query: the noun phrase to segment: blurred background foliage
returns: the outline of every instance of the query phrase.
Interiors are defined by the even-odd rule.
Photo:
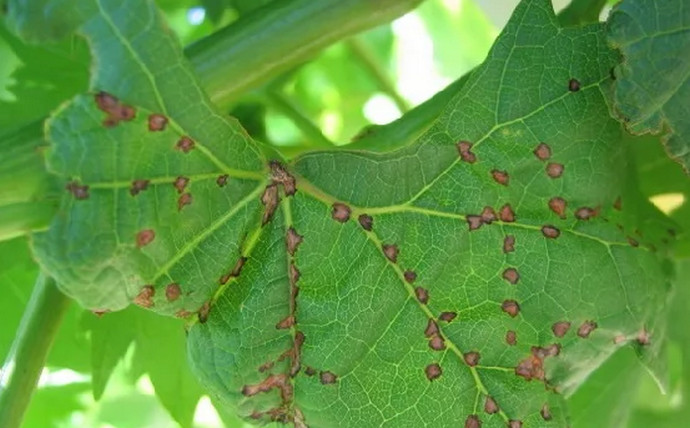
[[[480,64],[518,0],[426,0],[420,7],[397,20],[328,47],[311,61],[288,72],[237,100],[227,111],[239,118],[253,137],[274,145],[289,156],[304,150],[347,144],[368,126],[389,123]],[[179,321],[157,317],[137,308],[98,316],[72,305],[61,328],[26,416],[24,428],[71,427],[120,428],[151,427],[245,427],[244,423],[214,406],[187,369],[183,326]],[[690,396],[683,374],[690,367],[688,293],[690,262],[679,262],[675,268],[684,282],[670,304],[672,316],[669,350],[670,387],[664,396],[630,349],[622,349],[572,397],[573,427],[610,426],[683,426],[690,413],[682,398]],[[61,103],[88,88],[90,54],[84,41],[76,37],[54,45],[25,45],[0,23],[0,135],[45,117]],[[688,230],[690,183],[678,165],[671,163],[654,137],[632,139],[642,189],[651,200]],[[25,237],[0,243],[0,311],[3,327],[0,331],[0,359],[7,354],[37,274]],[[243,15],[274,0],[156,0],[172,28],[186,46],[238,20]],[[690,239],[679,240],[678,256],[690,257]],[[556,10],[566,7],[567,1],[555,1]]]

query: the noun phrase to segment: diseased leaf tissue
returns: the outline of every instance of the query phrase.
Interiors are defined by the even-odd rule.
[[[417,141],[381,152],[354,150],[314,151],[288,161],[247,135],[237,122],[216,112],[197,84],[177,44],[149,1],[85,1],[79,32],[89,40],[97,60],[90,93],[76,97],[52,116],[46,131],[52,147],[47,163],[66,188],[60,212],[48,231],[34,236],[34,248],[42,266],[56,278],[65,292],[93,311],[115,311],[133,303],[161,314],[189,319],[188,355],[195,372],[214,398],[249,420],[290,422],[299,427],[368,426],[567,427],[566,396],[621,346],[634,346],[645,361],[654,358],[661,348],[662,311],[668,288],[662,266],[666,230],[640,218],[633,207],[645,202],[626,179],[630,166],[621,126],[608,112],[619,54],[608,46],[604,24],[560,28],[548,0],[524,0],[484,61]]]

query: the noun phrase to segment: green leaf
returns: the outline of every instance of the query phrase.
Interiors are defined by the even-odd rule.
[[[628,343],[649,363],[663,345],[662,305],[669,290],[662,262],[666,250],[654,224],[635,214],[646,202],[627,185],[629,167],[619,124],[609,116],[606,96],[611,90],[610,68],[619,58],[606,45],[604,25],[560,29],[548,0],[523,0],[484,64],[474,71],[420,138],[382,151],[344,150],[313,152],[283,165],[244,135],[238,126],[215,115],[149,4],[131,0],[122,8],[102,8],[84,27],[99,63],[93,91],[106,90],[119,98],[79,96],[49,122],[50,166],[68,186],[61,212],[47,233],[35,237],[35,247],[42,264],[70,294],[92,309],[119,309],[133,301],[165,315],[199,313],[189,330],[188,355],[197,374],[217,402],[249,419],[291,421],[297,426],[452,426],[478,418],[488,426],[505,426],[511,419],[535,426],[566,426],[565,396],[573,393],[588,375]],[[164,114],[169,122],[163,131],[148,131],[150,113]],[[498,404],[497,412],[484,413],[486,402]]]
[[[191,373],[186,360],[184,330],[181,321],[162,318],[150,313],[135,308],[131,308],[124,311],[105,314],[101,317],[86,313],[84,318],[85,326],[91,333],[91,349],[93,392],[96,400],[102,396],[109,378],[118,362],[123,358],[130,346],[134,343],[135,352],[132,364],[137,377],[144,373],[149,375],[157,396],[176,421],[184,427],[191,426],[197,403],[202,394],[201,388]]]
[[[661,2],[653,0],[630,0],[619,3],[612,11],[609,20],[609,37],[612,45],[621,51],[625,60],[615,69],[616,83],[614,110],[630,132],[637,134],[652,133],[663,133],[666,147],[670,156],[682,164],[687,172],[690,168],[690,112],[687,101],[690,97],[690,10],[684,0],[672,0]]]

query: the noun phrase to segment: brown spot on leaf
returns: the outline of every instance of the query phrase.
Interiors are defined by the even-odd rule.
[[[497,219],[496,213],[495,212],[493,208],[489,206],[485,206],[481,214],[481,220],[486,224],[490,224]]]
[[[534,154],[539,160],[544,161],[550,159],[551,155],[551,151],[550,147],[546,144],[542,142],[537,146],[533,152]]]
[[[585,220],[585,221],[597,216],[599,212],[599,209],[594,209],[587,207],[579,207],[575,212],[575,217],[579,220]]]
[[[427,304],[429,297],[428,290],[422,287],[416,287],[415,289],[415,293],[416,297],[420,303],[425,304]]]
[[[290,284],[294,286],[299,279],[300,275],[301,275],[299,270],[297,268],[293,261],[290,265],[290,273],[289,271],[290,277]]]
[[[511,428],[521,428],[522,426],[522,421],[516,420],[510,420],[508,424],[508,427]]]
[[[276,324],[276,329],[288,329],[294,326],[295,324],[295,317],[292,315],[290,315],[280,321]]]
[[[274,388],[279,389],[282,401],[289,401],[292,397],[292,386],[288,381],[286,374],[271,374],[258,384],[252,385],[245,385],[241,391],[243,395],[250,397],[260,393],[267,392]]]
[[[65,188],[73,195],[75,199],[80,200],[84,200],[89,198],[89,185],[80,185],[78,181],[73,181],[66,184]]]
[[[511,284],[514,285],[518,283],[520,278],[519,272],[514,268],[508,268],[503,272],[502,277]]]
[[[500,184],[506,186],[509,184],[509,174],[505,171],[495,169],[491,171],[492,176],[495,181]]]
[[[141,248],[151,243],[155,238],[155,231],[152,229],[146,229],[138,232],[136,236],[136,242],[137,248]]]
[[[181,211],[183,207],[184,207],[191,204],[193,199],[191,194],[189,193],[183,193],[178,199],[178,211]]]
[[[305,374],[310,377],[315,375],[318,372],[313,367],[307,366],[305,369]]]
[[[548,421],[552,419],[552,415],[550,411],[550,409],[547,403],[546,404],[545,402],[540,411],[540,413],[542,417],[545,421]]]
[[[568,87],[569,91],[574,92],[576,92],[580,90],[580,82],[576,79],[573,78],[569,80]]]
[[[504,238],[503,247],[503,252],[505,253],[514,252],[515,238],[513,235],[508,235]]]
[[[559,237],[560,235],[560,230],[554,226],[550,225],[544,225],[541,229],[542,232],[544,236],[551,239],[555,239]]]
[[[328,384],[332,384],[336,382],[337,380],[337,376],[331,372],[329,371],[322,371],[320,374],[320,379],[321,383],[325,385]]]
[[[562,164],[556,163],[548,163],[546,167],[546,171],[548,176],[552,178],[558,178],[562,176],[564,170],[564,166]]]
[[[499,213],[499,217],[501,221],[506,222],[514,222],[515,220],[515,214],[510,204],[506,204],[500,209]]]
[[[180,309],[175,313],[175,317],[184,319],[190,317],[192,314],[193,313],[189,311],[184,309]]]
[[[579,328],[578,327],[577,335],[582,338],[588,338],[589,336],[598,326],[596,322],[590,320],[586,320],[588,321],[583,322]]]
[[[447,322],[451,322],[452,321],[457,317],[457,313],[455,312],[445,311],[447,312],[442,312],[439,316],[439,320]]]
[[[95,95],[95,100],[98,108],[107,114],[107,115],[102,124],[106,127],[112,127],[117,125],[121,121],[129,121],[133,119],[136,113],[133,107],[122,103],[114,96],[102,91]]]
[[[621,334],[617,335],[616,335],[613,340],[613,343],[617,345],[622,343],[626,341],[627,340],[625,336]]]
[[[366,214],[361,214],[358,218],[359,223],[361,227],[367,231],[371,231],[372,230],[373,222],[373,218],[370,216]]]
[[[429,343],[429,347],[434,350],[439,351],[443,350],[446,348],[445,343],[443,339],[440,335],[436,334],[430,338]]]
[[[552,331],[555,336],[561,338],[565,336],[565,335],[569,330],[571,326],[571,323],[567,321],[561,321],[554,323],[552,326]]]
[[[332,205],[332,218],[337,221],[343,223],[347,222],[350,217],[351,211],[350,207],[342,203],[337,202]]]
[[[535,346],[531,347],[531,351],[534,356],[542,360],[548,357],[554,357],[560,355],[561,346],[558,344],[552,344],[545,347],[541,347]]]
[[[384,254],[388,260],[392,262],[392,263],[396,263],[397,262],[397,258],[399,251],[397,245],[393,244],[384,244],[382,247]]]
[[[428,322],[427,326],[425,330],[425,335],[426,337],[430,337],[439,333],[439,329],[437,324],[433,319],[429,319]]]
[[[471,152],[472,143],[468,141],[461,141],[457,143],[457,148],[459,153],[462,160],[471,164],[476,162],[476,158],[475,154]]]
[[[648,331],[644,328],[637,333],[636,339],[637,343],[642,346],[646,346],[650,344],[651,342],[650,335]]]
[[[153,306],[154,302],[153,303],[153,298],[155,294],[155,288],[151,285],[145,285],[141,290],[138,295],[134,298],[133,303],[137,305],[145,308],[149,308]]]
[[[463,358],[465,362],[468,366],[472,367],[476,366],[479,362],[480,358],[480,354],[478,352],[472,351],[463,354]]]
[[[274,160],[270,162],[271,173],[271,177],[274,184],[282,184],[286,196],[293,196],[296,192],[296,180],[286,169],[280,162]]]
[[[513,346],[516,344],[516,332],[511,330],[510,330],[506,332],[505,340],[508,345]]]
[[[491,396],[487,396],[485,402],[484,407],[484,411],[489,414],[494,414],[498,412],[499,408],[496,402]]]
[[[178,176],[173,183],[173,185],[180,194],[183,193],[189,181],[189,178],[182,176]]]
[[[533,354],[523,360],[516,366],[515,371],[516,375],[524,378],[527,380],[537,379],[540,380],[544,380],[545,375],[543,367],[543,359]]]
[[[303,236],[298,234],[293,227],[289,227],[287,232],[286,239],[287,250],[290,255],[294,256],[295,252],[300,244],[303,240]]]
[[[478,416],[473,414],[468,416],[465,422],[465,428],[481,428],[482,423]]]
[[[277,184],[272,184],[267,186],[262,196],[261,200],[265,208],[264,213],[262,219],[262,226],[266,225],[272,217],[276,209],[279,202],[278,189]]]
[[[181,151],[186,154],[187,153],[194,149],[195,145],[194,141],[190,138],[187,136],[182,136],[177,142],[175,148],[180,151]]]
[[[613,208],[619,211],[623,210],[622,209],[622,200],[620,196],[614,201]]]
[[[145,179],[142,179],[138,180],[134,180],[130,188],[130,195],[135,196],[141,192],[147,189],[150,181]]]
[[[439,364],[435,363],[433,363],[426,366],[425,371],[426,376],[429,381],[432,381],[438,378],[442,375],[442,370]]]
[[[166,286],[165,295],[166,295],[166,299],[170,302],[177,300],[181,294],[181,290],[179,285],[176,283],[171,283]]]
[[[501,306],[502,310],[506,313],[512,317],[516,317],[519,313],[520,309],[518,302],[514,300],[508,299],[503,302]]]
[[[417,276],[415,272],[411,270],[407,270],[404,272],[404,276],[405,280],[409,283],[413,283],[416,280]]]
[[[208,301],[204,302],[198,312],[198,318],[200,323],[205,323],[208,319],[211,307],[211,303],[210,300],[206,300]]]
[[[216,182],[219,187],[223,187],[226,186],[229,176],[228,174],[222,174],[217,177]]]
[[[631,237],[627,237],[628,243],[633,247],[637,247],[639,246],[639,242],[633,238]]]
[[[550,209],[562,219],[565,219],[566,217],[567,202],[562,198],[558,197],[554,197],[550,199],[548,204]]]
[[[259,372],[262,373],[271,369],[274,365],[275,364],[274,361],[268,361],[261,365],[258,369]]]
[[[163,131],[167,125],[168,121],[167,117],[161,114],[150,114],[148,118],[148,130],[154,132],[159,131]]]
[[[481,216],[475,215],[466,215],[466,220],[469,226],[469,230],[472,231],[480,228],[483,224],[483,222]]]

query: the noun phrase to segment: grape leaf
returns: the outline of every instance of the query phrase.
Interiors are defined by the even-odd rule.
[[[33,239],[40,261],[66,291],[92,309],[120,309],[132,301],[162,314],[190,317],[188,352],[193,368],[217,401],[247,418],[293,422],[297,426],[450,426],[464,420],[467,426],[541,425],[566,426],[565,400],[595,368],[628,342],[649,362],[663,343],[659,312],[668,289],[661,263],[665,252],[659,232],[634,214],[644,201],[625,185],[628,167],[619,124],[609,116],[606,98],[611,90],[610,69],[619,58],[607,47],[603,24],[561,29],[548,0],[523,0],[482,66],[475,70],[420,139],[376,153],[358,149],[308,153],[288,164],[244,135],[236,123],[218,116],[198,88],[178,49],[150,4],[132,0],[116,5],[95,2],[98,10],[81,29],[93,44],[98,66],[90,96],[79,96],[50,119],[48,136],[53,146],[48,164],[67,185],[63,205],[49,231]]]
[[[625,60],[614,70],[617,78],[614,109],[630,131],[637,134],[650,133],[663,133],[665,145],[670,156],[682,164],[687,173],[690,169],[690,115],[687,101],[690,97],[690,9],[684,0],[675,0],[660,2],[653,0],[632,0],[619,3],[612,11],[609,20],[609,37],[612,45],[621,50]]]

